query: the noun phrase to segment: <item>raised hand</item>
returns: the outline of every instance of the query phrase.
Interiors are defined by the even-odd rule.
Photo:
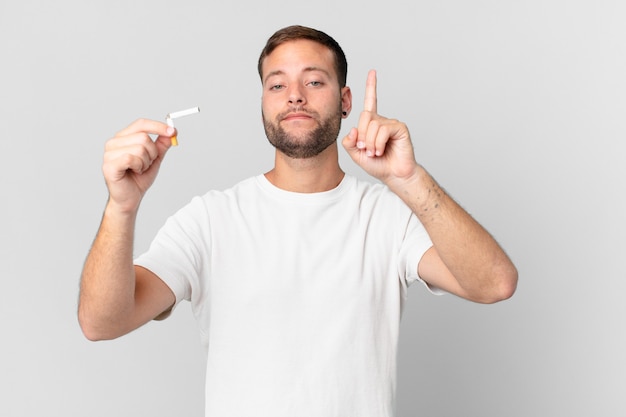
[[[139,119],[115,135],[112,139],[108,140],[105,146],[104,160],[102,168],[110,196],[109,202],[114,204],[123,211],[137,209],[144,194],[154,181],[163,158],[165,154],[171,145],[171,137],[176,134],[176,130],[161,122],[143,119]],[[156,141],[151,139],[150,134],[157,135]]]
[[[415,173],[417,166],[414,155],[410,136],[407,126],[398,120],[385,118],[377,113],[377,79],[375,70],[371,70],[368,74],[365,93],[364,108],[360,116],[357,128],[352,128],[348,135],[343,139],[343,145],[353,160],[369,174],[387,183],[396,179],[406,179]]]

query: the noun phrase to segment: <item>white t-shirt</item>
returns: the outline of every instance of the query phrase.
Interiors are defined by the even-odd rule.
[[[135,261],[159,276],[175,293],[177,302],[190,299],[208,354],[206,377],[206,417],[389,417],[394,415],[395,405],[397,343],[402,308],[409,284],[419,279],[417,271],[419,261],[432,242],[421,224],[404,203],[383,185],[364,182],[347,175],[338,187],[327,192],[308,194],[288,192],[275,187],[262,175],[243,181],[227,191],[212,191],[193,200],[168,220],[147,251]]]

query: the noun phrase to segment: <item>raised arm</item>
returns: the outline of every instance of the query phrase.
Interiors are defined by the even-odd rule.
[[[109,192],[109,196],[98,233],[86,260],[81,278],[78,315],[80,325],[86,337],[91,340],[112,339],[132,331],[171,308],[175,300],[173,293],[157,276],[147,270],[133,265],[133,247],[136,216],[142,198],[155,179],[163,158],[171,145],[171,137],[175,135],[175,129],[161,122],[139,119],[106,142],[103,166],[103,172]],[[154,142],[149,134],[158,135]]]
[[[343,144],[352,159],[368,173],[382,181],[408,205],[425,227],[434,245],[422,258],[419,265],[419,276],[430,284],[475,302],[492,303],[508,298],[514,293],[517,283],[517,270],[508,257],[491,235],[448,195],[415,159],[413,147],[408,129],[404,123],[377,115],[376,72],[370,71],[366,84],[365,103],[357,128],[353,128],[343,140]]]

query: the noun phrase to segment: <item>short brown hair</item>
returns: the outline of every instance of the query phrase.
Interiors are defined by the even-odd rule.
[[[321,31],[311,28],[297,25],[293,25],[279,30],[270,37],[260,55],[258,62],[258,71],[262,80],[262,64],[265,58],[273,52],[275,48],[286,42],[303,39],[316,42],[327,47],[332,51],[335,58],[335,68],[340,87],[345,87],[347,80],[347,61],[344,53],[341,47],[332,37]]]

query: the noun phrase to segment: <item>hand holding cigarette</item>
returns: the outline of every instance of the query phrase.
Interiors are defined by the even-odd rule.
[[[166,124],[171,127],[174,127],[173,119],[197,113],[200,111],[199,107],[195,107],[167,114],[166,119]],[[171,136],[171,142],[172,146],[178,146],[177,136]]]
[[[174,119],[199,112],[199,107],[189,109],[167,114],[165,123],[147,119],[139,119],[119,132],[106,142],[102,169],[110,196],[109,203],[124,211],[132,212],[137,209],[142,198],[155,179],[162,161],[169,147],[167,141],[170,141],[171,145],[177,146],[176,130],[173,123]],[[156,141],[152,138],[156,135]]]

